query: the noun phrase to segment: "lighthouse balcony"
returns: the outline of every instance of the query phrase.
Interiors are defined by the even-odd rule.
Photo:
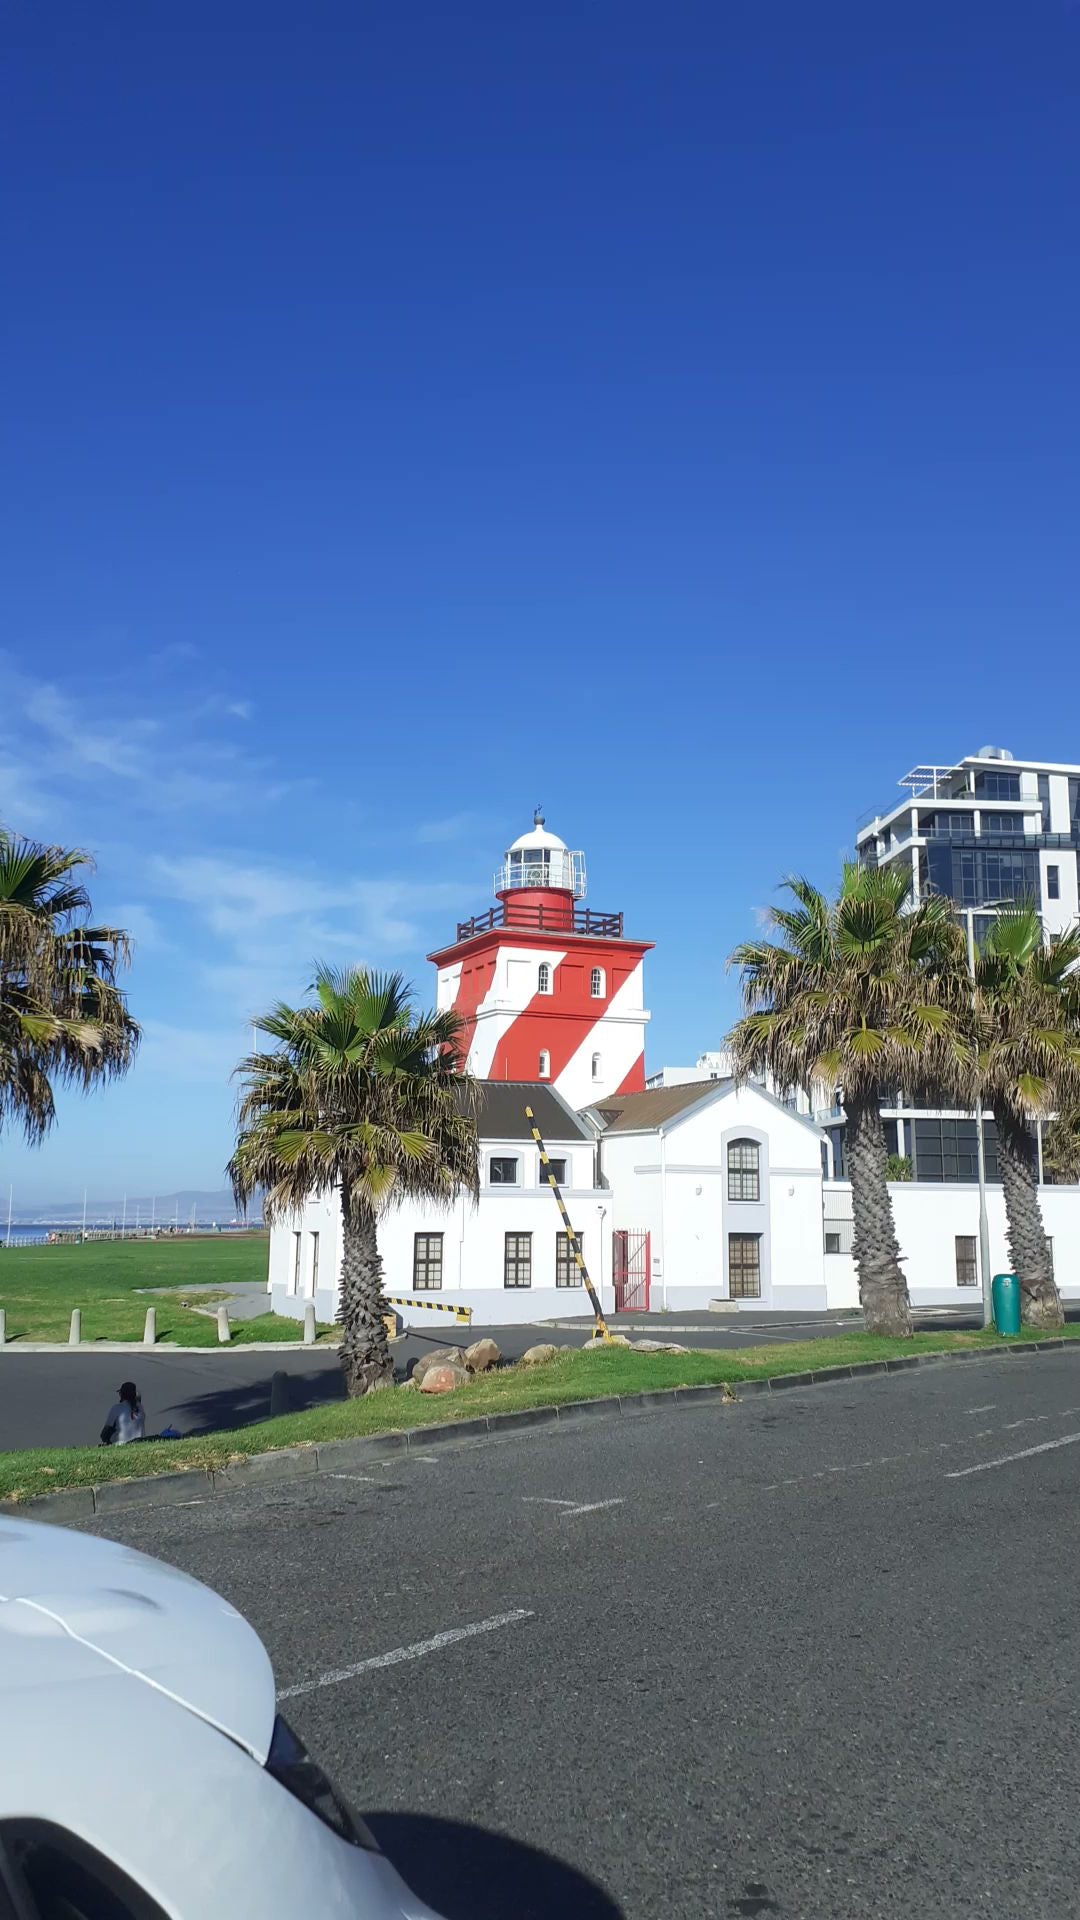
[[[550,905],[531,901],[511,899],[500,903],[483,913],[457,924],[457,941],[462,942],[478,935],[502,928],[529,929],[563,935],[569,934],[620,940],[623,936],[623,913],[601,913],[582,906],[571,907],[563,901],[554,898]]]
[[[545,836],[549,844],[512,847],[495,873],[493,889],[497,894],[516,889],[559,889],[581,899],[587,890],[584,852],[567,850],[553,835]]]

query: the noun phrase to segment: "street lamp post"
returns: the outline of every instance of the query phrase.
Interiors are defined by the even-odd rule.
[[[975,1112],[977,1136],[977,1161],[979,1204],[979,1260],[982,1295],[983,1325],[989,1328],[993,1323],[992,1280],[990,1269],[990,1252],[986,1186],[983,1105],[980,1093],[976,1101]],[[974,908],[966,910],[968,960],[974,1000],[975,979]]]

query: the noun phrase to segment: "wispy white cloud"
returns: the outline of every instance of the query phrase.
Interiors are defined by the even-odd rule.
[[[452,883],[417,883],[411,879],[330,879],[289,867],[200,854],[176,858],[158,856],[149,863],[148,878],[156,896],[182,903],[215,938],[205,949],[199,975],[220,1005],[248,1018],[275,998],[302,998],[319,959],[344,964],[388,965],[422,942],[422,924],[434,913],[455,909],[462,890]]]
[[[214,1029],[181,1026],[153,1019],[143,1021],[143,1037],[135,1071],[140,1077],[149,1074],[187,1083],[212,1084],[220,1089],[226,1085],[237,1063],[249,1045],[250,1035],[242,1023]]]

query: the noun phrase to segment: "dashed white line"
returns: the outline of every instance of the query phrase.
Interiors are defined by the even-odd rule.
[[[406,1646],[366,1659],[348,1667],[328,1672],[311,1681],[283,1689],[278,1694],[278,1700],[294,1698],[325,1687],[340,1684],[368,1671],[390,1667],[425,1656],[463,1640],[492,1632],[534,1616],[533,1610],[516,1609],[506,1613],[437,1634],[426,1640]]]
[[[987,1404],[970,1408],[965,1410],[966,1414],[973,1415],[990,1411],[995,1410],[997,1403],[987,1403]]]
[[[559,1517],[573,1517],[619,1506],[625,1503],[623,1498],[619,1497],[596,1502],[571,1506],[563,1511]]]
[[[946,1474],[945,1478],[958,1478],[993,1469],[1040,1454],[1080,1442],[1080,1433],[1076,1433],[1045,1442],[1028,1449]]]
[[[522,1497],[524,1504],[544,1504],[564,1508],[570,1508],[575,1506],[575,1501],[547,1497],[531,1496]]]

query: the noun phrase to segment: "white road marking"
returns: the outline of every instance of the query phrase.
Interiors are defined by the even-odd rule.
[[[373,1476],[344,1472],[333,1472],[325,1477],[337,1480],[353,1481],[368,1484],[376,1484]]]
[[[563,1511],[559,1517],[573,1517],[615,1507],[625,1503],[623,1498],[619,1497],[591,1503],[570,1506]]]
[[[522,1497],[524,1504],[545,1504],[565,1508],[573,1508],[576,1503],[572,1501],[547,1497],[531,1496]]]
[[[1080,1433],[1074,1433],[1033,1447],[1011,1455],[1005,1456],[960,1470],[955,1470],[944,1477],[950,1478],[958,1478],[992,1469],[1056,1449],[1080,1442]]]
[[[970,1408],[965,1410],[967,1414],[972,1415],[983,1413],[987,1411],[995,1410],[997,1403],[987,1403],[987,1404]]]
[[[322,1688],[350,1680],[368,1671],[390,1667],[425,1656],[463,1640],[492,1632],[534,1616],[533,1610],[517,1609],[479,1622],[441,1632],[424,1641],[397,1648],[387,1653],[372,1657],[345,1668],[328,1672],[311,1681],[280,1690],[278,1700],[294,1698]]]

